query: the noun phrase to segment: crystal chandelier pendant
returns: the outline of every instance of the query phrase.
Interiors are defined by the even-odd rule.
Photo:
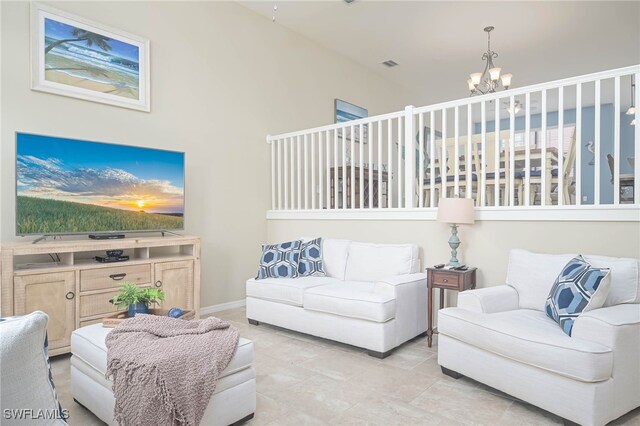
[[[494,29],[493,25],[484,28],[488,38],[487,51],[483,54],[482,59],[485,63],[484,71],[470,74],[470,78],[467,82],[470,93],[470,96],[493,93],[502,88],[506,90],[510,87],[512,78],[512,73],[502,74],[502,68],[494,66],[493,59],[499,57],[497,53],[491,50],[490,39],[490,34]]]

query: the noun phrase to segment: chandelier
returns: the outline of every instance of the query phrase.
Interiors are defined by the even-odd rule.
[[[635,115],[636,111],[636,108],[634,100],[635,100],[635,90],[636,88],[634,75],[632,75],[631,78],[631,105],[626,112],[627,115]],[[635,118],[629,123],[633,126],[637,125],[636,124],[636,122]]]
[[[484,71],[470,74],[470,79],[467,81],[470,92],[470,96],[493,93],[501,88],[508,89],[511,84],[512,74],[501,74],[502,69],[493,65],[493,59],[498,57],[498,53],[491,51],[490,38],[490,34],[494,29],[493,25],[484,28],[488,38],[488,50],[482,55],[482,60],[486,61]]]

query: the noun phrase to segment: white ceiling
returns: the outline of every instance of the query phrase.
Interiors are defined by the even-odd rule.
[[[640,63],[640,2],[586,1],[525,2],[387,1],[358,0],[350,4],[340,1],[239,1],[243,5],[272,20],[274,3],[278,6],[275,25],[281,25],[349,58],[389,80],[410,89],[407,102],[418,106],[467,96],[466,80],[470,72],[482,71],[481,55],[486,49],[485,26],[492,25],[496,27],[492,35],[492,48],[500,55],[494,64],[514,74],[512,85],[516,87]],[[380,63],[390,58],[401,65],[389,69]]]

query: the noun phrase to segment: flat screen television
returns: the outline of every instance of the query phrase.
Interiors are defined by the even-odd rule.
[[[69,234],[184,230],[184,153],[171,151],[21,133],[16,134],[16,234],[22,236],[36,234]]]

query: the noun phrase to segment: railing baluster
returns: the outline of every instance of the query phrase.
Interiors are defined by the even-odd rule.
[[[368,144],[368,195],[369,201],[368,206],[370,209],[373,208],[373,204],[374,194],[375,187],[373,179],[373,167],[374,163],[373,152],[373,148],[372,123],[367,123],[367,137],[366,137]]]
[[[442,109],[441,115],[442,125],[442,136],[441,159],[440,163],[441,181],[441,198],[447,198],[447,176],[448,172],[447,167],[447,149],[446,145],[447,139],[447,109]]]
[[[459,197],[459,176],[460,172],[459,147],[459,108],[456,106],[454,109],[454,154],[453,152],[454,160],[454,197]]]
[[[564,184],[565,186],[564,177],[564,88],[559,86],[558,99],[558,162],[557,166],[558,170],[557,200],[557,205],[561,206],[565,204],[564,195]]]
[[[326,209],[330,209],[331,191],[331,175],[330,177],[331,169],[330,160],[331,156],[330,139],[330,132],[328,129],[325,133],[326,155],[326,177],[325,175],[326,181],[326,192],[325,203]]]
[[[403,163],[402,156],[403,138],[402,117],[397,117],[397,158],[398,162],[397,166],[397,175],[398,203],[397,207],[402,209],[403,205],[403,196],[402,185],[404,177],[402,171],[403,171],[402,164]]]
[[[473,131],[472,104],[467,104],[467,138],[465,163],[466,175],[466,198],[473,198],[473,178],[472,180],[473,166],[472,148],[473,140]],[[475,171],[476,174],[479,171]]]
[[[382,120],[377,121],[377,135],[376,142],[377,140],[378,162],[378,208],[383,208],[383,191],[382,193],[383,185],[383,148],[383,141],[382,124]]]
[[[347,149],[347,128],[346,126],[342,128],[342,175],[342,209],[347,209],[347,153],[346,155]]]
[[[275,155],[276,149],[276,141],[269,141],[270,146],[271,168],[271,209],[274,210],[276,209],[276,153]],[[267,136],[267,140],[269,140],[269,136]]]
[[[277,163],[277,181],[278,197],[277,195],[278,203],[278,210],[283,210],[283,149],[284,141],[281,139],[277,139],[277,154],[278,158]]]
[[[324,176],[323,174],[325,170],[324,162],[323,137],[323,133],[321,130],[318,134],[318,154],[319,158],[318,171],[318,208],[323,210],[324,204]]]
[[[635,100],[634,105],[636,106],[634,119],[636,123],[634,127],[635,144],[634,157],[634,204],[639,207],[640,203],[640,90],[638,90],[636,85],[635,96]],[[637,85],[640,80],[640,72],[635,74],[635,81]]]
[[[360,165],[359,170],[359,208],[364,208],[364,137],[363,126],[361,123],[359,126],[359,136],[360,140],[359,149],[359,161]]]
[[[576,117],[575,140],[575,165],[575,205],[581,205],[582,201],[581,183],[582,181],[582,107],[582,84],[578,83],[576,87]]]
[[[509,137],[510,163],[510,176],[511,184],[509,189],[510,191],[510,201],[509,206],[515,206],[515,138],[515,100],[513,94],[510,97],[510,107],[509,111],[510,115],[510,128],[509,126],[510,133]],[[518,203],[520,205],[522,205],[522,201],[519,196]]]
[[[334,128],[333,133],[334,145],[333,149],[334,157],[334,169],[333,184],[334,194],[333,205],[333,209],[338,209],[339,205],[339,187],[340,183],[339,176],[340,178],[339,167],[339,158],[338,135],[338,130]]]
[[[393,186],[392,182],[393,170],[393,159],[392,126],[392,120],[388,118],[387,125],[387,141],[388,153],[387,157],[388,165],[388,208],[392,208],[393,204]]]
[[[291,142],[291,138],[289,138],[284,140],[284,162],[283,160],[284,168],[284,209],[287,210],[289,209],[289,200],[290,196],[289,189],[289,170],[291,162],[289,156],[289,146]]]
[[[355,164],[356,166],[355,157],[355,130],[354,125],[350,125],[350,165],[349,163],[350,170],[350,208],[354,209],[356,204],[355,199],[356,190],[355,177]]]
[[[500,99],[495,99],[494,126],[495,138],[494,143],[494,206],[500,206]]]
[[[525,201],[524,205],[529,206],[531,205],[531,201],[530,197],[531,191],[531,173],[530,142],[531,121],[530,106],[531,105],[530,98],[530,93],[526,92],[525,97],[525,165],[524,202]]]
[[[435,201],[435,194],[436,190],[435,183],[435,158],[436,152],[435,129],[435,110],[430,111],[430,203],[429,207],[433,208],[436,206]]]
[[[540,163],[541,171],[540,170],[541,175],[540,202],[541,206],[546,206],[547,204],[551,204],[550,194],[547,193],[547,187],[552,183],[547,180],[551,175],[551,171],[547,166],[547,91],[543,89],[541,97],[541,139],[541,159]]]
[[[595,159],[594,172],[594,205],[600,205],[600,185],[601,187],[600,178],[600,141],[601,137],[600,133],[601,125],[601,80],[595,80],[595,109],[594,132],[594,155]]]
[[[616,76],[614,79],[614,139],[613,156],[614,160],[613,175],[613,203],[616,205],[620,204],[620,164],[621,164],[620,147],[620,77]]]
[[[316,201],[316,194],[317,190],[316,185],[316,163],[315,158],[316,154],[315,141],[315,133],[311,133],[310,145],[311,155],[310,162],[311,160],[311,171],[310,169],[311,177],[311,186],[310,190],[311,200],[311,209],[315,211]],[[308,197],[304,199],[306,203]],[[305,172],[307,170],[305,167]]]
[[[417,174],[419,181],[419,193],[418,200],[420,208],[424,207],[424,165],[425,161],[424,154],[424,114],[420,112],[419,117],[419,171],[418,169]]]
[[[295,147],[297,159],[296,175],[297,174],[296,184],[297,192],[296,205],[298,210],[302,209],[302,172],[301,137],[297,136],[295,144]]]
[[[487,164],[486,145],[486,102],[482,100],[481,105],[481,160],[480,164],[481,170],[481,177],[480,181],[481,185],[480,190],[480,205],[483,207],[487,205],[486,200],[486,168]]]
[[[308,151],[308,136],[306,133],[303,137],[303,148],[304,150],[303,155],[304,159],[303,163],[304,171],[303,196],[304,209],[307,210],[309,206],[308,202],[309,196],[309,187],[308,189],[309,181],[309,173],[308,160],[309,156]],[[300,150],[298,153],[300,157]],[[299,175],[300,177],[300,170]]]

